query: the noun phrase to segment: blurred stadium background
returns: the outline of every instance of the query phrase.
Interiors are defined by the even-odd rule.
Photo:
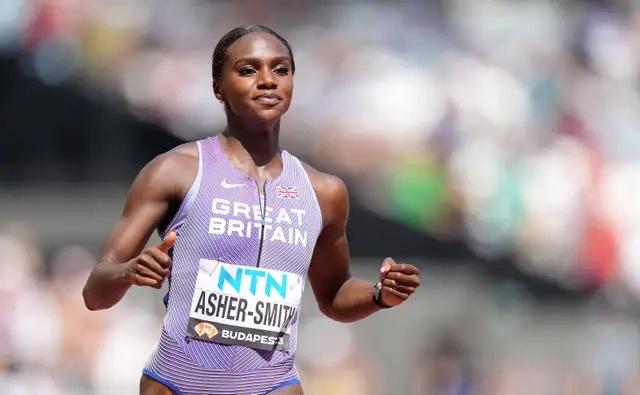
[[[0,391],[4,394],[135,394],[141,368],[159,333],[163,309],[160,291],[133,289],[119,306],[104,312],[86,312],[80,293],[102,241],[118,216],[130,182],[146,161],[177,144],[217,133],[224,125],[223,113],[211,94],[210,55],[221,34],[238,25],[261,22],[291,40],[298,65],[294,103],[282,126],[283,145],[315,166],[345,178],[353,197],[349,234],[356,273],[374,280],[380,260],[389,254],[421,265],[424,284],[411,303],[350,326],[323,319],[307,293],[298,362],[307,395],[640,395],[640,6],[636,1],[455,0],[393,1],[1,0],[0,5]]]

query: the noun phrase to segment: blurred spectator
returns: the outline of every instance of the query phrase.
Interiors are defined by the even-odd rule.
[[[414,373],[414,395],[477,395],[481,394],[472,357],[470,348],[455,335],[453,328],[440,335],[431,337],[432,344],[423,353]]]
[[[337,323],[323,318],[306,317],[299,329],[299,339],[302,352],[296,355],[305,394],[314,395],[332,394],[337,395],[374,395],[379,394],[379,383],[373,366],[357,343],[356,333],[350,325]]]
[[[8,386],[10,393],[26,393],[34,390],[44,394],[55,394],[54,377],[53,373],[60,358],[60,337],[61,332],[60,307],[52,293],[50,285],[46,280],[44,262],[40,252],[28,233],[22,232],[20,227],[14,226],[12,232],[0,232],[0,359],[5,373],[12,373],[5,377],[0,370],[0,387]],[[28,386],[27,380],[33,380],[34,386]]]

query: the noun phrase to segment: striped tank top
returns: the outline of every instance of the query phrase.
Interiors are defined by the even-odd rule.
[[[198,141],[199,165],[197,176],[176,214],[166,229],[177,230],[177,240],[171,252],[173,261],[169,277],[169,290],[165,298],[166,312],[159,342],[151,353],[144,372],[183,394],[263,394],[281,383],[298,377],[294,362],[300,303],[313,251],[322,226],[320,207],[306,171],[299,160],[285,150],[281,151],[283,166],[281,175],[260,188],[255,180],[243,174],[228,161],[216,136]]]

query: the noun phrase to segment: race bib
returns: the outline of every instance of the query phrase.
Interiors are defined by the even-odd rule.
[[[219,343],[244,346],[259,349],[288,351],[291,324],[300,306],[304,285],[303,278],[296,274],[281,271],[229,264],[214,260],[200,259],[199,269],[190,311],[187,333],[188,337]]]

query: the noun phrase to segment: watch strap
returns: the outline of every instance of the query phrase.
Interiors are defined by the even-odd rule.
[[[382,286],[381,282],[379,282],[374,285],[373,300],[373,302],[379,307],[385,309],[391,308],[392,306],[385,305],[382,301],[381,299],[382,293]]]

